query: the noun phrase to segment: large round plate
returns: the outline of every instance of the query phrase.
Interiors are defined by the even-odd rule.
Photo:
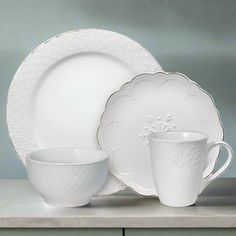
[[[91,29],[84,29],[69,32],[53,37],[36,48],[23,62],[16,73],[10,86],[7,107],[7,120],[10,136],[13,144],[21,160],[25,162],[25,157],[29,152],[40,149],[58,147],[66,147],[97,148],[96,132],[101,114],[104,109],[105,103],[110,94],[121,86],[124,82],[128,81],[135,75],[141,72],[156,72],[161,70],[160,65],[147,50],[137,43],[127,37],[117,33],[103,30]],[[116,192],[126,187],[115,179],[110,179],[105,187],[103,194]]]
[[[195,83],[181,74],[160,72],[155,74],[143,74],[136,77],[131,81],[122,86],[120,90],[113,94],[109,99],[102,117],[98,131],[98,141],[102,149],[108,151],[110,156],[110,169],[111,173],[137,192],[143,195],[157,195],[154,185],[149,150],[148,135],[153,132],[162,132],[170,130],[187,131],[200,131],[209,135],[208,142],[219,141],[223,139],[223,129],[220,120],[219,114],[215,107],[212,97]],[[210,153],[208,163],[210,163],[204,174],[207,177],[214,167],[214,161],[217,157],[219,153],[219,149]]]

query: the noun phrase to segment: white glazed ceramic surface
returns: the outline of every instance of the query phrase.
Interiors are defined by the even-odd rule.
[[[109,99],[101,119],[100,126],[98,130],[98,140],[101,148],[109,153],[110,170],[112,174],[121,180],[137,192],[143,195],[157,195],[153,180],[148,137],[152,132],[175,131],[196,131],[206,133],[209,138],[209,143],[223,140],[223,129],[220,120],[219,114],[215,107],[213,100],[209,94],[203,90],[195,83],[183,75],[178,73],[170,73],[160,72],[155,74],[143,74],[136,77],[131,81],[122,86],[120,90],[113,94]],[[219,153],[219,148],[215,148],[209,155],[208,162],[208,168],[204,171],[204,176],[209,175],[214,167],[215,160]]]
[[[34,187],[41,195],[48,204],[60,207],[73,207],[85,205],[89,203],[92,196],[98,192],[104,186],[108,172],[108,155],[106,152],[98,150],[63,149],[49,149],[47,150],[40,150],[27,155],[26,162],[26,167],[29,178]]]
[[[199,194],[206,186],[208,184],[225,171],[225,170],[229,165],[232,159],[232,149],[227,143],[219,142],[209,145],[207,143],[207,135],[202,133],[186,132],[163,132],[149,135],[151,155],[151,160],[155,185],[160,201],[165,205],[177,207],[189,206],[195,203]],[[207,156],[210,150],[218,146],[224,146],[228,152],[228,157],[226,161],[219,170],[205,178],[203,176],[203,172],[207,165]]]
[[[96,131],[99,124],[99,120],[105,105],[107,99],[113,91],[117,90],[123,83],[129,81],[133,76],[143,72],[148,72],[153,73],[161,70],[160,65],[146,49],[134,41],[123,35],[117,33],[104,30],[92,29],[83,29],[69,32],[58,35],[48,40],[31,52],[21,65],[15,75],[10,86],[8,97],[7,110],[7,120],[10,137],[15,148],[21,160],[25,162],[25,155],[33,151],[41,149],[63,147],[97,148]],[[120,183],[116,179],[108,180],[103,193],[113,193],[125,188],[125,185]]]

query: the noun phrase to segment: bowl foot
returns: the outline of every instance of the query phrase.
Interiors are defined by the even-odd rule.
[[[90,203],[90,198],[84,198],[86,199],[82,199],[75,201],[71,202],[67,202],[53,201],[45,200],[46,204],[47,204],[54,207],[63,207],[61,208],[70,207],[78,207],[86,205]]]

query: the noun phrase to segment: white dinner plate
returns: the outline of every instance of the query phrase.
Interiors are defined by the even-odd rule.
[[[92,29],[84,29],[69,32],[58,35],[48,40],[31,52],[18,69],[11,83],[8,96],[7,111],[7,120],[10,137],[17,153],[24,164],[25,162],[25,156],[30,152],[40,149],[60,147],[97,148],[96,133],[100,118],[107,99],[113,91],[117,90],[124,82],[128,81],[135,75],[142,72],[156,72],[162,70],[158,63],[148,51],[136,42],[125,36],[117,33],[104,30]],[[109,179],[108,183],[103,191],[103,194],[117,192],[126,186],[115,179]]]
[[[98,130],[98,141],[102,149],[106,150],[110,156],[110,169],[111,173],[137,192],[143,195],[156,195],[156,192],[153,180],[148,139],[148,135],[153,132],[162,132],[170,130],[183,131],[198,131],[206,133],[209,137],[209,142],[218,141],[223,140],[223,129],[221,123],[219,114],[214,104],[212,97],[195,83],[183,75],[178,73],[169,73],[161,72],[154,74],[145,74],[139,75],[132,80],[121,87],[119,91],[115,92],[109,99],[101,119],[100,126]],[[214,161],[217,157],[219,153],[219,149],[211,152],[209,156],[208,163],[212,163],[203,175],[208,176],[214,167]]]

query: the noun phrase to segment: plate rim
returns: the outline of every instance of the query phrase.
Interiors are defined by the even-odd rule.
[[[11,120],[11,116],[9,113],[9,107],[10,93],[13,81],[17,81],[18,75],[27,62],[31,59],[32,55],[33,55],[37,52],[45,45],[52,42],[54,39],[71,34],[83,32],[87,31],[92,32],[99,32],[108,33],[108,34],[113,36],[122,37],[122,39],[129,41],[135,45],[140,47],[142,51],[143,52],[148,55],[151,59],[154,64],[155,61],[155,66],[159,69],[157,70],[162,70],[162,68],[158,62],[152,54],[143,46],[138,42],[127,36],[117,32],[103,29],[95,28],[80,28],[76,29],[61,33],[54,36],[48,39],[41,43],[29,53],[26,56],[22,61],[19,66],[14,75],[9,86],[7,97],[6,110],[6,116],[7,130],[11,144],[16,153],[17,156],[21,163],[25,166],[25,156],[22,156],[18,151],[14,142],[14,138],[12,136],[11,130],[12,128],[10,124],[9,126],[9,120]],[[121,181],[115,177],[116,180],[120,183]],[[98,123],[99,125],[99,121],[98,119]]]

